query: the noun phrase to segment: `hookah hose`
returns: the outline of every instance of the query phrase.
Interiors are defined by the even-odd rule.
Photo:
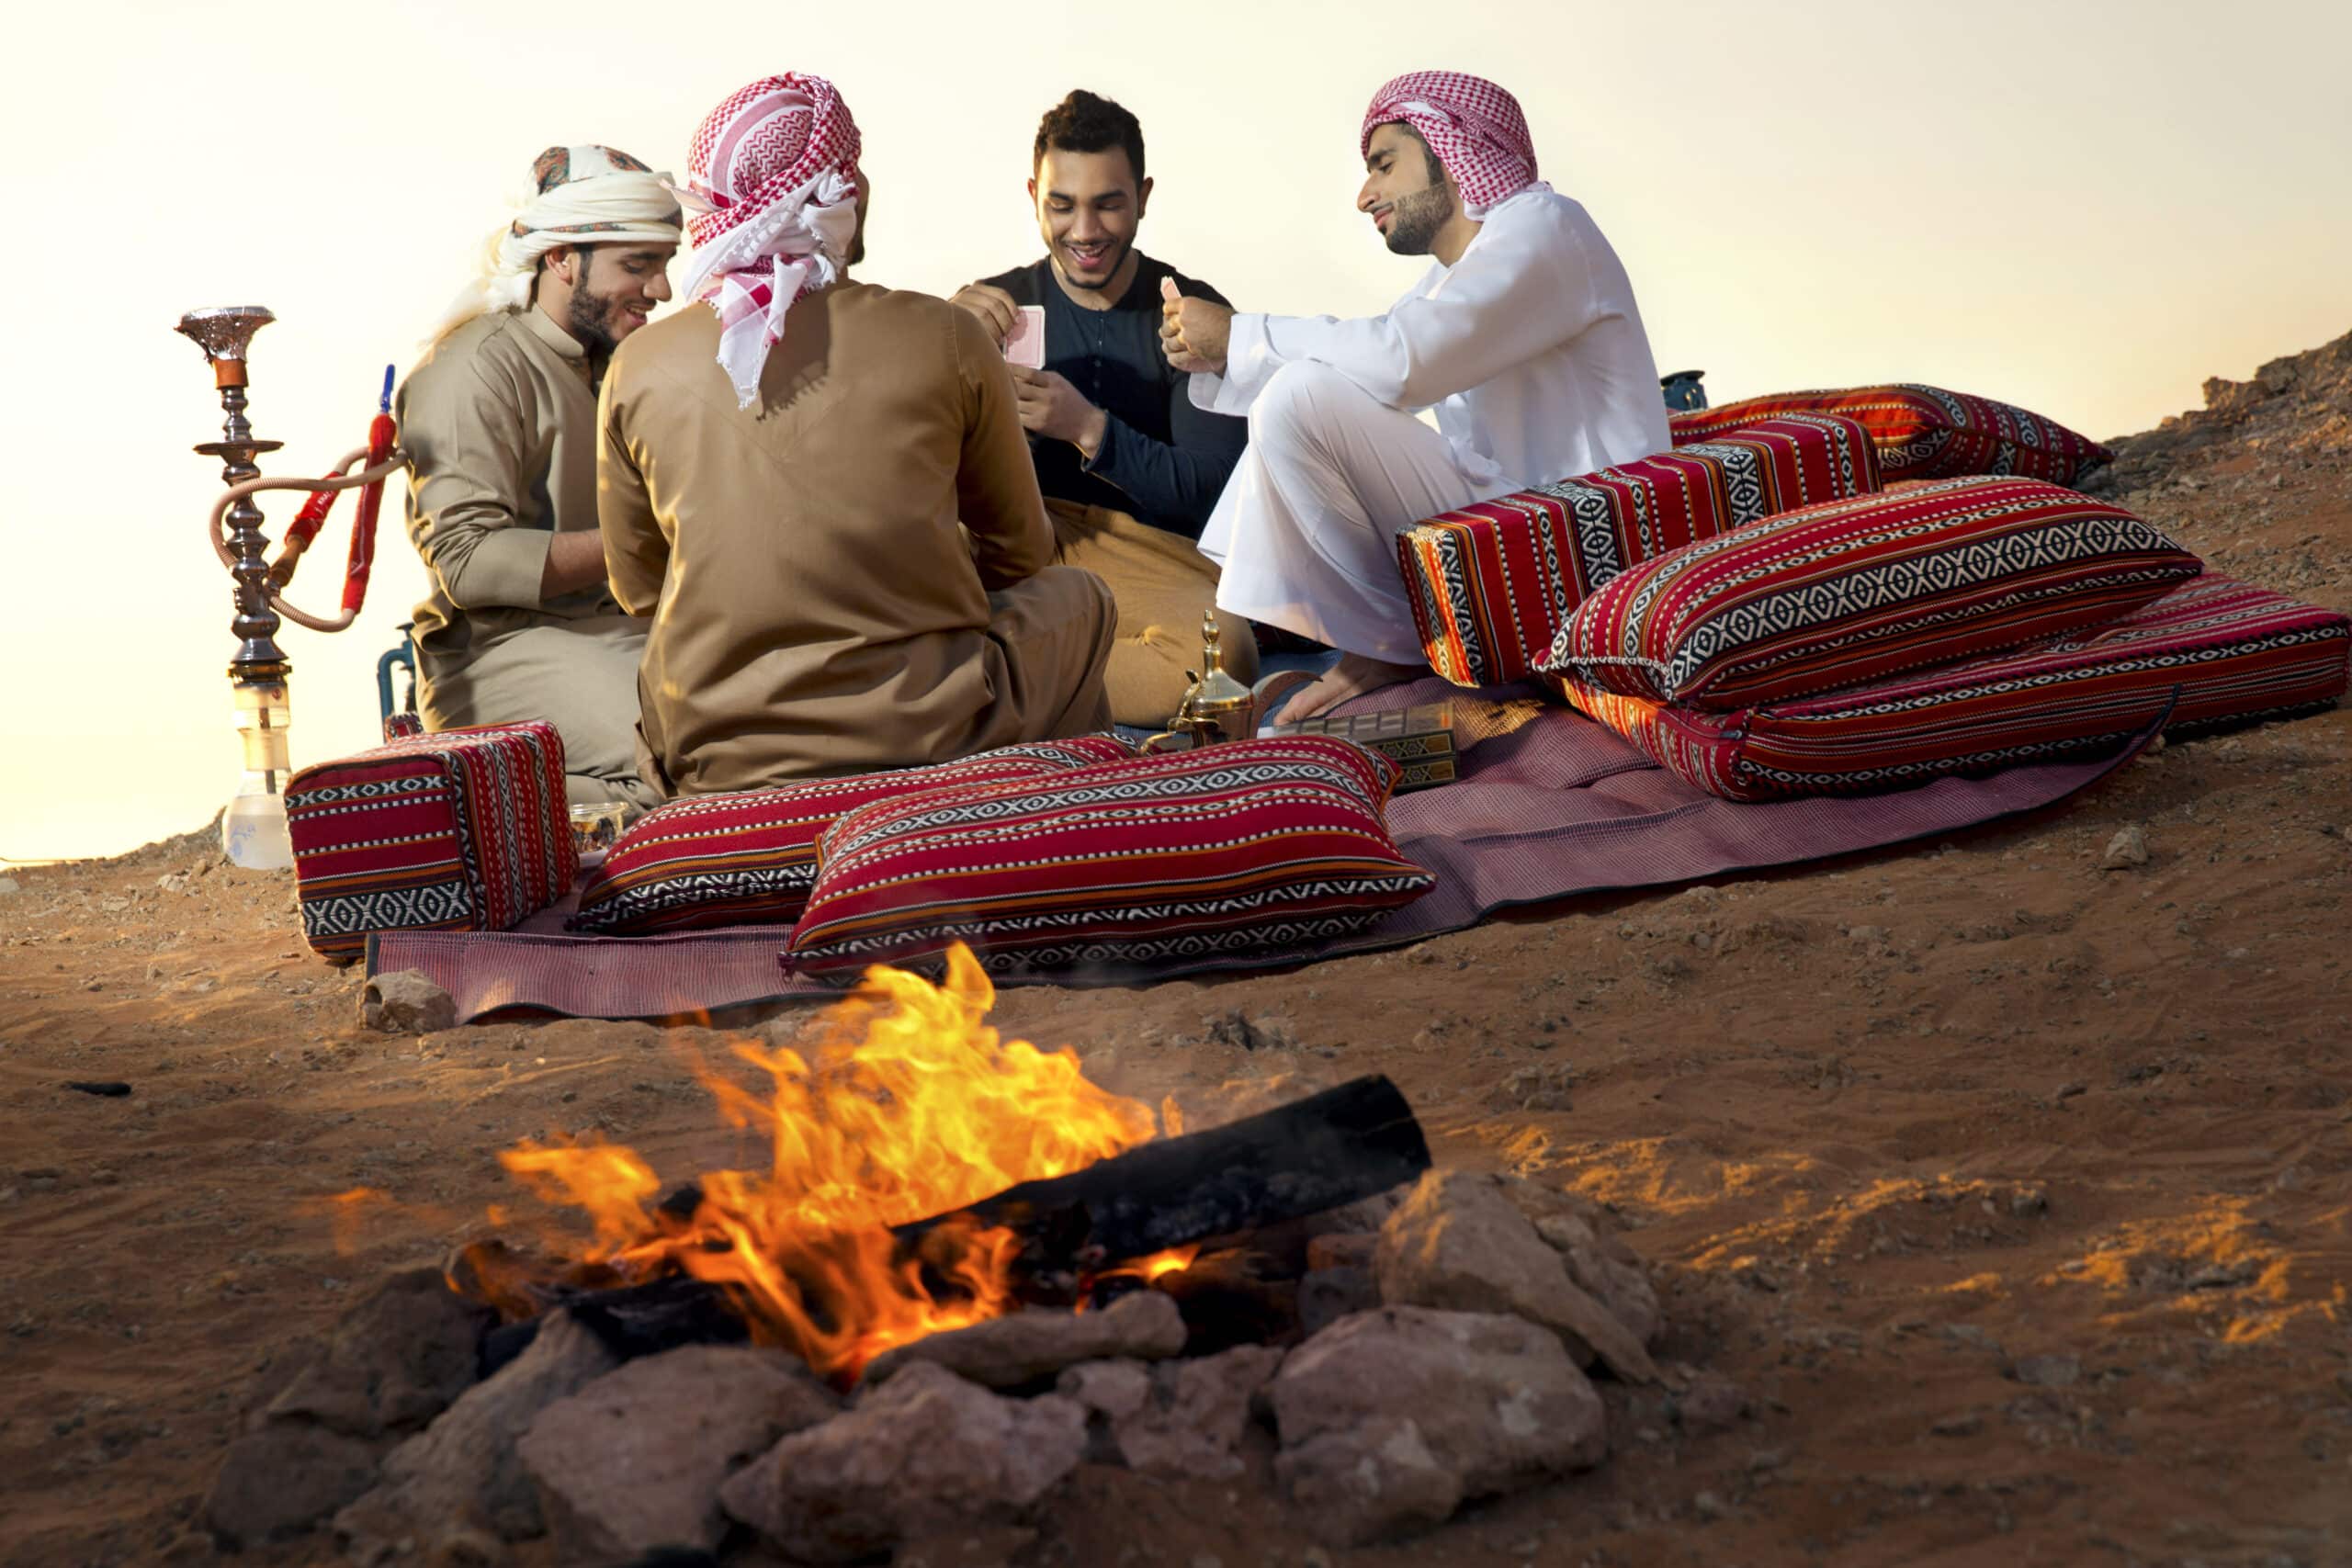
[[[229,508],[248,496],[266,491],[300,491],[310,494],[268,575],[270,607],[300,626],[332,634],[350,627],[362,606],[373,558],[377,522],[383,481],[408,460],[396,445],[397,430],[389,408],[394,370],[388,366],[378,413],[371,423],[368,444],[344,455],[322,479],[254,478],[223,490],[208,516],[207,534],[217,557],[233,575],[238,562],[223,534],[222,524]],[[301,555],[322,526],[340,491],[362,489],[339,615],[330,618],[311,615],[281,598],[280,591],[290,579]]]
[[[383,483],[380,478],[364,485],[357,502],[358,513],[354,525],[341,607],[344,612],[355,615],[363,605],[372,565]],[[388,364],[378,412],[370,423],[367,462],[371,469],[387,464],[396,444],[397,430],[390,411],[394,367]]]
[[[381,475],[363,480],[358,513],[352,534],[341,609],[354,615],[362,607],[372,565],[383,481]],[[314,490],[289,527],[267,574],[274,594],[289,585],[300,560],[325,525],[341,491],[348,486],[339,484]],[[369,472],[385,464],[395,447],[397,430],[390,410],[395,367],[387,366],[378,411],[370,424],[366,458]],[[339,471],[325,476],[330,481],[339,478]]]
[[[310,492],[308,500],[288,529],[278,555],[268,570],[269,604],[287,618],[311,629],[332,633],[350,627],[362,607],[372,566],[383,482],[405,464],[407,458],[397,447],[397,428],[390,409],[395,368],[388,365],[378,411],[370,423],[368,445],[345,454],[321,480],[256,478],[226,489],[215,502],[208,522],[208,535],[220,559],[233,572],[236,561],[222,535],[222,522],[228,508],[243,498],[265,491],[292,490]],[[330,618],[311,615],[284,600],[279,593],[289,583],[300,560],[324,525],[341,491],[361,489],[346,567],[339,615]]]

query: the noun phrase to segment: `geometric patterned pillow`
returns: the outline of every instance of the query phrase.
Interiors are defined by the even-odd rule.
[[[578,912],[566,920],[567,930],[611,934],[634,934],[745,924],[788,922],[797,919],[816,876],[817,840],[838,818],[871,802],[944,787],[1057,773],[1133,756],[1133,749],[1111,736],[1100,735],[1001,748],[954,762],[756,789],[682,797],[650,810],[623,834],[582,889]]]
[[[1973,475],[2015,475],[2073,487],[2113,457],[2111,450],[2055,423],[2014,405],[1918,384],[1892,384],[1849,389],[1822,389],[1774,394],[1668,417],[1675,446],[1702,441],[1772,415],[1801,412],[1840,413],[1860,421],[1877,447],[1884,480],[1926,479]]]
[[[1970,477],[1797,510],[1686,547],[1623,573],[1582,604],[1557,640],[1549,665],[1590,685],[1651,700],[1723,711],[1886,678],[2064,634],[2120,616],[2202,570],[2198,558],[2131,513],[2040,480]]]
[[[286,786],[285,805],[306,941],[322,954],[339,961],[361,956],[370,933],[400,930],[504,930],[560,899],[577,874],[577,854],[567,818],[562,738],[550,723],[535,720],[410,736],[296,772]]]
[[[1516,682],[1541,667],[1562,625],[1584,599],[1624,570],[1685,545],[1807,504],[1873,492],[1881,487],[1875,452],[1860,423],[1841,415],[1800,413],[1763,421],[1679,449],[1472,504],[1434,516],[1396,536],[1399,564],[1425,653],[1433,671],[1459,685],[1475,687]]]
[[[1435,879],[1399,854],[1382,815],[1399,767],[1352,741],[1293,736],[1224,743],[1044,777],[950,790],[867,807],[841,819],[824,838],[820,871],[785,960],[796,974],[849,979],[874,963],[936,968],[951,942],[967,942],[990,972],[1057,971],[1083,965],[1143,970],[1160,961],[1284,946],[1357,931],[1426,891]]]
[[[1572,704],[1687,782],[1723,798],[1749,802],[1908,787],[1945,775],[2113,752],[2167,711],[2165,734],[2177,735],[2314,710],[2335,703],[2346,692],[2352,619],[2267,591],[2208,573],[2106,626],[2084,634],[1843,691],[1724,713],[1699,712],[1611,692],[1567,676],[1553,677]]]

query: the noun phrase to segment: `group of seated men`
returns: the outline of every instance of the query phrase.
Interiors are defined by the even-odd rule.
[[[1213,608],[1235,673],[1254,674],[1253,621],[1337,649],[1341,657],[1283,716],[1301,718],[1422,669],[1393,537],[1427,515],[1668,446],[1656,367],[1624,268],[1582,207],[1540,182],[1522,112],[1510,93],[1477,77],[1423,71],[1387,83],[1363,118],[1358,205],[1394,253],[1434,263],[1385,314],[1350,320],[1238,312],[1215,289],[1135,249],[1153,187],[1136,117],[1094,94],[1074,91],[1040,123],[1028,189],[1047,251],[1040,261],[967,286],[952,299],[854,282],[871,193],[855,122],[830,83],[808,74],[764,77],[726,98],[695,131],[684,186],[605,146],[549,148],[536,164],[537,198],[499,238],[488,278],[468,290],[400,397],[401,440],[412,459],[407,524],[432,582],[415,615],[421,711],[427,729],[545,717],[562,732],[574,802],[660,799],[952,759],[996,746],[1169,719]],[[1024,307],[1043,308],[1045,368],[1006,363]],[[679,292],[690,304],[653,322],[683,232],[695,248]]]

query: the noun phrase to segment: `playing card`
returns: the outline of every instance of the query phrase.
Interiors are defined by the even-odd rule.
[[[1016,323],[1002,347],[1008,364],[1042,370],[1045,365],[1045,310],[1040,305],[1017,307]]]

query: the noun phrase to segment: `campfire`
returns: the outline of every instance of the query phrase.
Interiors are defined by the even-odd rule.
[[[764,1096],[706,1070],[700,1076],[731,1125],[759,1134],[770,1150],[764,1170],[707,1172],[662,1198],[656,1172],[632,1150],[603,1144],[524,1145],[500,1157],[537,1197],[584,1215],[594,1236],[558,1269],[520,1258],[495,1241],[469,1247],[453,1271],[453,1287],[525,1320],[586,1292],[680,1278],[722,1288],[755,1341],[791,1348],[820,1374],[845,1383],[887,1348],[1000,1315],[1013,1306],[1023,1238],[1009,1225],[979,1223],[973,1206],[1025,1180],[1060,1177],[1146,1142],[1157,1133],[1152,1111],[1088,1082],[1074,1055],[1002,1040],[985,1021],[994,990],[970,953],[958,948],[941,988],[908,973],[878,968],[866,988],[825,1020],[811,1053],[743,1043],[733,1049],[772,1084]]]
[[[1446,1517],[1460,1501],[1600,1461],[1603,1409],[1581,1366],[1646,1382],[1660,1315],[1646,1275],[1595,1205],[1516,1179],[1435,1171],[1413,1111],[1385,1077],[1363,1077],[1204,1128],[1089,1082],[1075,1055],[1003,1039],[986,1021],[994,992],[976,959],[956,949],[942,985],[882,968],[792,1047],[737,1044],[761,1088],[702,1068],[724,1119],[764,1146],[758,1168],[705,1171],[672,1188],[638,1152],[598,1141],[525,1143],[499,1156],[520,1184],[569,1222],[524,1236],[509,1207],[444,1270],[396,1277],[348,1315],[326,1347],[272,1383],[206,1505],[210,1527],[232,1544],[288,1533],[329,1517],[362,1559],[427,1541],[446,1558],[550,1532],[563,1561],[616,1561],[659,1547],[761,1540],[799,1560],[847,1562],[936,1533],[1020,1521],[1080,1462],[1228,1480],[1259,1467],[1332,1539],[1361,1540]]]
[[[722,1299],[752,1342],[790,1348],[821,1376],[844,1388],[888,1348],[1035,1305],[1081,1311],[1196,1262],[1204,1239],[1237,1235],[1381,1193],[1429,1168],[1428,1151],[1408,1107],[1385,1079],[1367,1079],[1233,1127],[1152,1143],[1162,1117],[1171,1135],[1183,1131],[1174,1102],[1153,1111],[1089,1082],[1074,1053],[1003,1041],[985,1021],[995,992],[976,959],[959,945],[938,988],[913,974],[876,968],[866,987],[825,1020],[810,1053],[744,1043],[734,1049],[773,1086],[762,1096],[707,1070],[701,1076],[731,1124],[761,1134],[771,1153],[765,1170],[707,1172],[655,1201],[662,1181],[633,1150],[604,1144],[523,1145],[500,1158],[537,1197],[585,1216],[593,1236],[558,1258],[528,1256],[497,1239],[467,1247],[452,1268],[451,1288],[526,1325],[557,1305],[623,1317],[636,1353],[702,1338],[739,1337],[713,1305]],[[501,1365],[529,1342],[529,1331],[495,1335],[489,1359]]]

